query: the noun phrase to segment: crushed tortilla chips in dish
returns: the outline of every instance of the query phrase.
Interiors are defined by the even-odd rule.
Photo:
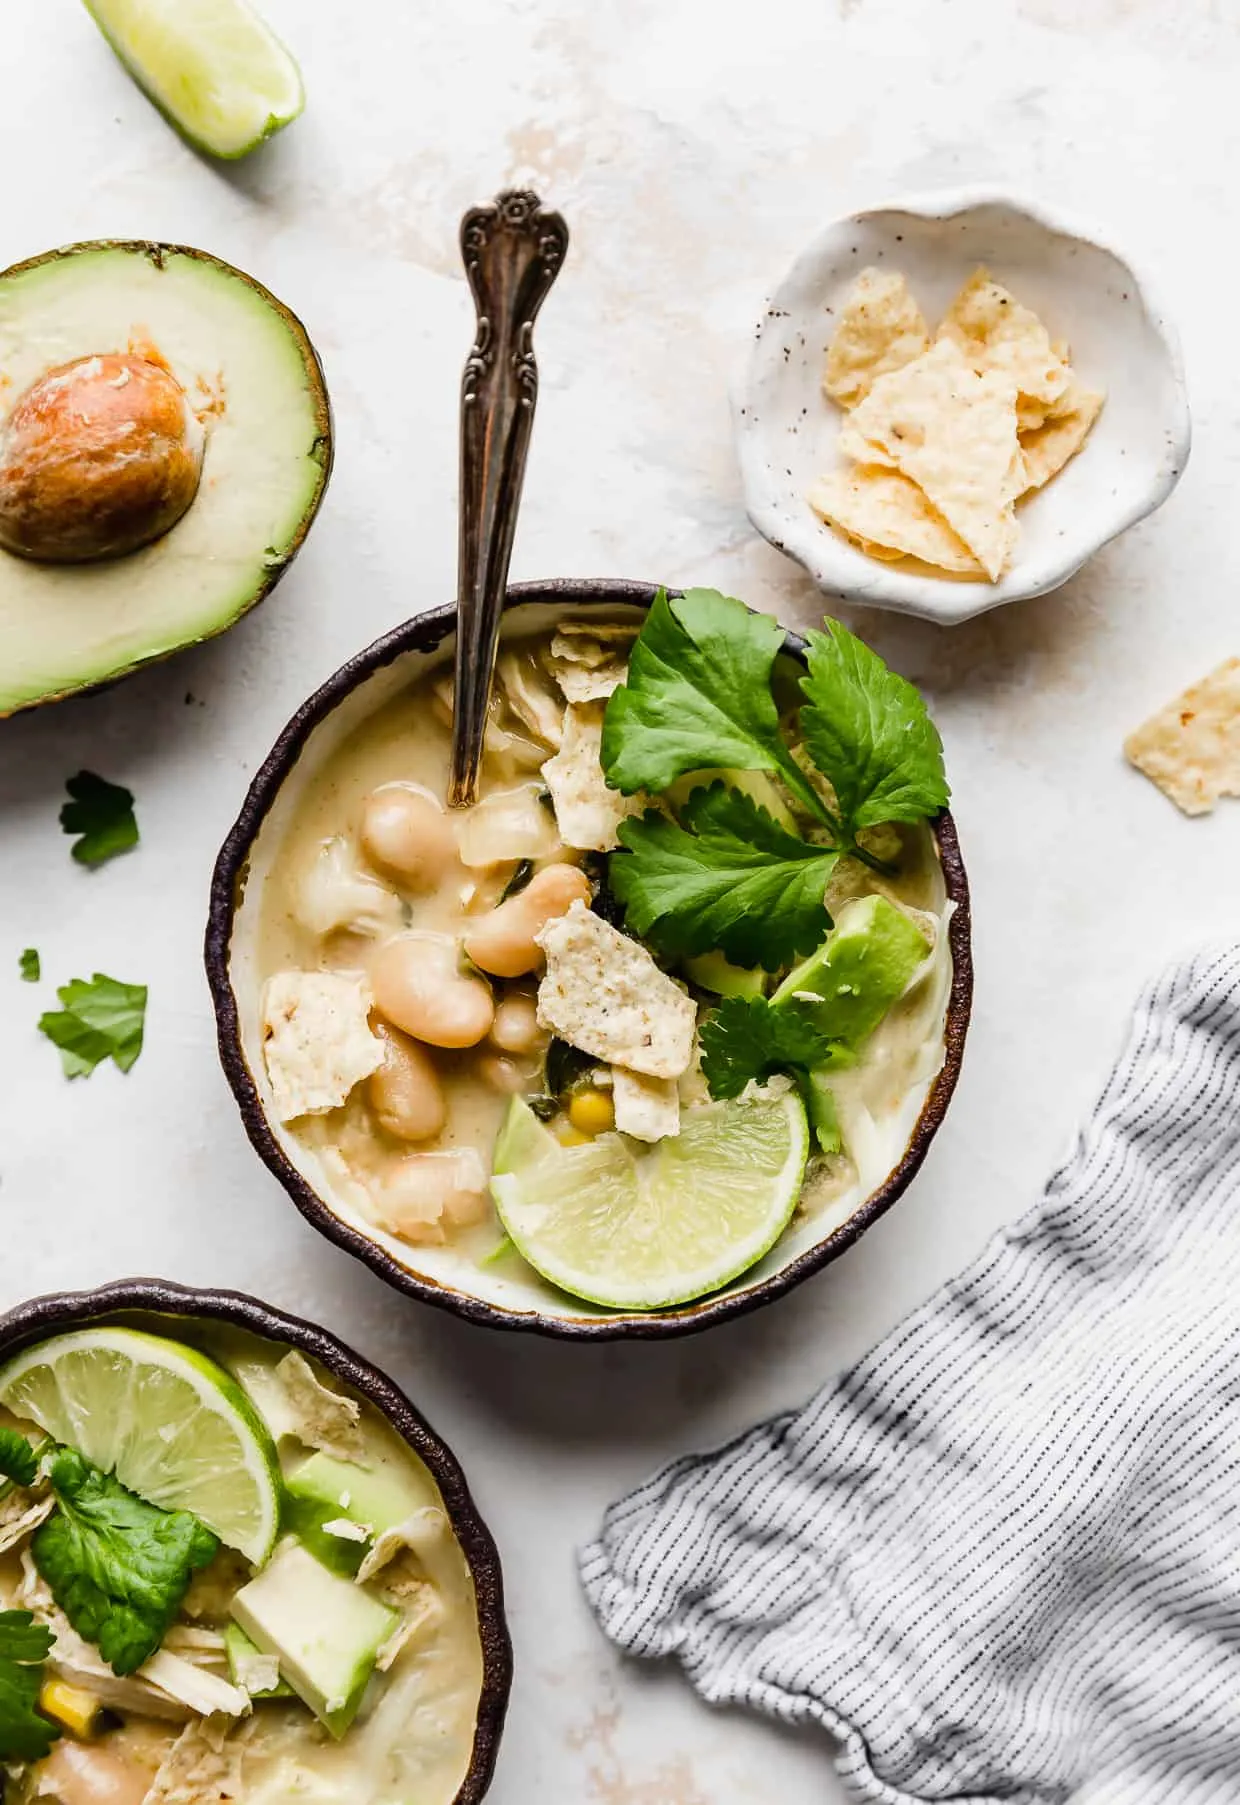
[[[1012,561],[1020,535],[1014,504],[1048,483],[1083,446],[1103,406],[1104,394],[1086,386],[1072,369],[1068,344],[1051,336],[1041,320],[980,268],[963,285],[933,337],[903,275],[872,269],[862,271],[849,295],[826,353],[823,392],[846,412],[838,446],[850,463],[819,480],[806,497],[816,513],[868,555],[884,561],[913,558],[944,573],[998,581]]]

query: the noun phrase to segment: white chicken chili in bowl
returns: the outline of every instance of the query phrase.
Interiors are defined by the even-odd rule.
[[[480,1798],[489,1777],[509,1677],[496,1556],[451,1459],[388,1383],[317,1332],[247,1300],[134,1282],[81,1298],[38,1300],[0,1322],[0,1775],[5,1805],[281,1805],[294,1796],[327,1805],[383,1805],[412,1796],[431,1805]],[[358,1388],[343,1382],[310,1348],[354,1371]],[[446,1492],[411,1437],[440,1469]]]
[[[257,1146],[302,1203],[331,1211],[346,1242],[439,1300],[477,1302],[490,1317],[553,1327],[675,1320],[752,1296],[858,1220],[929,1139],[950,1089],[967,1002],[967,948],[940,743],[917,692],[841,626],[830,621],[798,660],[776,623],[711,590],[629,606],[508,608],[476,806],[445,808],[452,702],[449,643],[387,656],[314,719],[295,723],[261,776],[218,868],[208,949],[226,1063]]]

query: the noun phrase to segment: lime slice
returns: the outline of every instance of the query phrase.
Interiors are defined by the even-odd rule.
[[[753,1265],[778,1239],[797,1204],[810,1143],[804,1106],[795,1091],[712,1104],[685,1112],[680,1134],[649,1147],[616,1133],[604,1133],[586,1145],[563,1147],[520,1099],[513,1099],[496,1147],[491,1188],[503,1225],[523,1257],[548,1280],[575,1297],[617,1309],[659,1309],[713,1292]]]
[[[149,98],[194,148],[219,158],[239,159],[302,112],[305,96],[297,63],[245,0],[85,0],[88,9],[121,62]]]
[[[112,1472],[131,1491],[163,1509],[187,1509],[256,1565],[266,1561],[277,1535],[281,1495],[279,1466],[271,1437],[247,1396],[223,1368],[193,1348],[133,1329],[100,1327],[71,1332],[31,1347],[0,1369],[0,1403],[20,1419],[33,1421],[58,1442],[74,1448],[96,1467]]]

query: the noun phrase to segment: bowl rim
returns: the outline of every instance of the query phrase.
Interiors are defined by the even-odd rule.
[[[982,184],[892,195],[839,216],[820,229],[785,270],[765,300],[732,395],[733,435],[749,520],[767,542],[803,567],[820,589],[853,605],[885,609],[952,626],[1004,605],[1051,592],[1073,577],[1099,550],[1163,505],[1182,478],[1191,452],[1192,427],[1181,341],[1156,277],[1089,220],[1012,189]],[[944,221],[988,207],[1002,208],[1055,235],[1090,246],[1111,257],[1131,278],[1133,290],[1166,354],[1173,404],[1164,424],[1169,446],[1159,474],[1099,536],[1066,551],[1035,580],[1020,582],[1019,567],[996,584],[903,572],[876,561],[863,583],[815,553],[824,542],[821,534],[799,546],[790,543],[767,477],[766,440],[751,424],[753,397],[762,372],[764,327],[788,289],[813,272],[838,233],[875,215],[900,214]]]
[[[24,1348],[61,1333],[127,1312],[219,1321],[304,1351],[373,1404],[428,1468],[441,1492],[452,1527],[470,1570],[475,1590],[483,1670],[470,1763],[453,1805],[478,1805],[491,1785],[512,1685],[513,1656],[505,1606],[502,1569],[497,1546],[471,1494],[463,1469],[447,1445],[393,1380],[341,1340],[311,1321],[285,1312],[250,1295],[228,1289],[191,1287],[158,1278],[134,1277],[84,1290],[37,1295],[0,1314],[0,1363]]]
[[[480,1325],[580,1341],[671,1338],[741,1316],[779,1297],[840,1256],[898,1199],[916,1174],[943,1119],[959,1076],[972,1003],[973,975],[969,887],[954,820],[946,810],[933,822],[948,896],[955,905],[948,929],[953,968],[944,1033],[944,1062],[932,1082],[901,1159],[878,1188],[835,1230],[757,1285],[736,1294],[710,1297],[663,1312],[619,1312],[607,1317],[577,1317],[511,1310],[407,1270],[374,1240],[340,1219],[294,1166],[276,1140],[242,1047],[237,1000],[230,977],[230,948],[233,923],[244,895],[250,851],[296,758],[314,730],[358,686],[407,652],[433,652],[455,629],[455,604],[422,613],[397,627],[342,664],[294,713],[254,778],[214,867],[204,951],[208,982],[216,1014],[219,1056],[252,1146],[309,1223],[404,1293]],[[662,585],[619,579],[559,578],[509,585],[504,602],[505,615],[524,606],[603,609],[629,605],[648,609]],[[805,641],[786,632],[785,648],[800,659]]]

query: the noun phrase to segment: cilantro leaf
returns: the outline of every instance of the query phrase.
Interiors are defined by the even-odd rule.
[[[54,1637],[48,1627],[36,1624],[29,1610],[0,1610],[0,1763],[31,1763],[45,1758],[59,1733],[57,1727],[36,1710],[42,1683],[42,1665],[50,1651]]]
[[[767,998],[728,998],[704,1022],[700,1031],[703,1073],[713,1098],[736,1099],[751,1081],[763,1081],[775,1073],[798,1069],[808,1072],[822,1066],[829,1059],[833,1043],[797,1005],[773,1005]]]
[[[71,1078],[90,1074],[98,1064],[110,1057],[122,1071],[129,1071],[142,1051],[147,987],[126,984],[97,972],[91,980],[74,980],[56,991],[63,1010],[44,1013],[39,1019],[38,1028],[59,1048],[65,1075]]]
[[[32,1485],[38,1472],[38,1458],[30,1442],[19,1431],[0,1426],[0,1475],[24,1487]]]
[[[734,998],[725,1000],[701,1027],[702,1070],[714,1099],[737,1098],[751,1081],[760,1083],[781,1072],[793,1077],[801,1091],[816,1140],[825,1153],[841,1151],[842,1139],[827,1073],[837,1053],[837,1043],[823,1033],[806,1010],[794,1003],[776,1005],[766,998]]]
[[[71,800],[62,807],[59,818],[64,832],[81,836],[72,847],[72,855],[80,864],[98,865],[138,844],[139,832],[133,807],[134,797],[129,790],[113,784],[91,772],[81,771],[65,783]]]
[[[886,666],[882,659],[836,621],[828,621],[826,632],[809,634],[808,673],[801,683],[807,702],[800,718],[806,746],[815,765],[833,785],[844,834],[851,841],[863,827],[889,822],[922,820],[945,808],[950,794],[944,771],[942,742],[915,687]]]
[[[772,668],[785,640],[784,631],[772,617],[751,612],[742,602],[709,589],[691,589],[673,601],[660,589],[634,646],[625,683],[611,696],[604,721],[601,756],[609,784],[625,793],[665,791],[681,775],[718,768],[779,772],[803,800],[809,788],[783,740],[771,687]]]
[[[19,969],[22,980],[26,982],[38,982],[41,976],[41,965],[39,953],[36,948],[28,947],[22,951],[19,957]]]
[[[831,924],[824,900],[826,885],[840,854],[789,833],[749,796],[718,781],[692,793],[682,811],[682,826],[653,811],[623,822],[618,830],[624,851],[611,856],[611,884],[626,910],[626,926],[675,958],[719,949],[734,964],[776,969],[819,945]]]
[[[112,1476],[93,1467],[72,1449],[60,1448],[50,1463],[49,1474],[59,1507],[38,1530],[31,1545],[36,1566],[76,1631],[94,1644],[118,1676],[132,1673],[158,1650],[179,1609],[192,1573],[207,1565],[218,1551],[218,1538],[188,1511],[165,1512],[133,1495]]]

